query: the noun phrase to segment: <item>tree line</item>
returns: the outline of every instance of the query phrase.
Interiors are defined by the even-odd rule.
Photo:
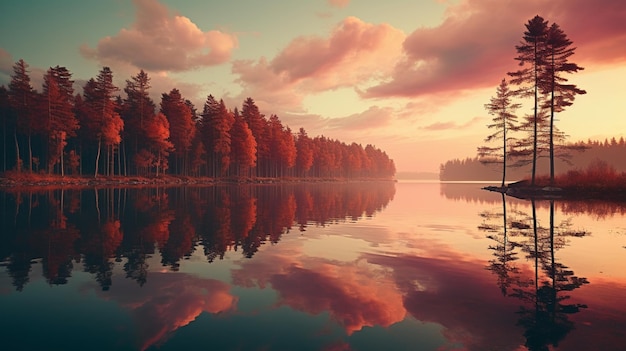
[[[593,140],[582,141],[564,144],[564,148],[571,150],[583,150],[573,154],[568,159],[561,159],[557,158],[555,163],[558,168],[565,172],[572,170],[582,170],[590,167],[597,163],[604,163],[618,172],[626,172],[626,163],[624,163],[624,155],[626,155],[626,142],[622,136],[618,140],[614,137],[603,141]],[[441,164],[439,171],[439,179],[445,181],[472,180],[478,180],[482,181],[493,180],[500,176],[501,171],[484,162],[480,157],[470,157],[463,159],[453,159]],[[512,181],[521,179],[528,175],[532,166],[528,164],[510,169],[506,174],[506,181]],[[536,171],[541,174],[549,174],[548,163],[539,163]]]
[[[575,97],[587,92],[568,82],[567,75],[584,69],[568,59],[576,52],[572,42],[557,23],[550,24],[538,15],[526,23],[521,43],[515,46],[520,69],[516,71],[507,73],[511,78],[510,82],[503,78],[497,89],[496,94],[485,107],[494,118],[488,128],[496,130],[485,139],[486,142],[498,141],[500,146],[482,146],[478,148],[478,158],[485,163],[502,164],[502,186],[504,186],[509,159],[516,161],[511,166],[531,165],[531,185],[535,184],[538,159],[545,156],[549,161],[550,184],[554,184],[555,166],[555,159],[569,156],[571,150],[564,146],[566,135],[555,126],[555,115],[573,104]],[[518,102],[513,102],[514,98],[531,98],[533,110],[520,121],[515,113],[522,105]],[[515,132],[522,132],[526,137],[515,137]]]
[[[347,143],[322,136],[310,137],[302,127],[296,134],[275,115],[268,117],[261,113],[252,98],[246,98],[240,108],[228,109],[222,100],[209,95],[200,111],[175,88],[161,96],[159,107],[150,96],[150,76],[143,70],[124,82],[123,96],[113,82],[113,73],[109,67],[103,67],[95,78],[89,79],[84,85],[81,93],[75,93],[72,75],[66,67],[50,67],[44,75],[42,91],[38,92],[32,87],[27,64],[21,59],[15,63],[8,88],[0,85],[0,114],[2,130],[2,170],[15,172],[103,176],[159,176],[165,174],[196,177],[350,177],[391,178],[395,173],[395,165],[385,152],[370,144]]]

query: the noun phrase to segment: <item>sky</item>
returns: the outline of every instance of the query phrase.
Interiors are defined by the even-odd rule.
[[[626,90],[622,81],[626,74],[626,3],[622,0],[362,0],[208,0],[105,0],[0,1],[0,85],[8,85],[14,62],[22,58],[30,67],[33,86],[40,91],[44,73],[49,67],[66,66],[72,73],[78,93],[89,78],[95,77],[103,66],[111,67],[118,88],[143,68],[151,78],[151,96],[158,105],[161,94],[176,88],[201,111],[208,94],[224,101],[228,108],[240,107],[245,98],[252,97],[264,115],[275,114],[294,131],[304,128],[310,136],[322,135],[348,143],[371,144],[386,152],[394,161],[399,172],[438,172],[439,165],[450,159],[472,157],[490,131],[486,128],[492,118],[484,108],[507,72],[518,70],[515,47],[521,41],[526,22],[536,15],[560,26],[577,48],[570,60],[586,69],[566,78],[588,93],[577,97],[573,105],[557,116],[556,125],[574,141],[626,136]],[[517,115],[532,112],[526,105]]]

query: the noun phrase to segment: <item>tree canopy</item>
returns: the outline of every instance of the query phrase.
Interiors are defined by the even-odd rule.
[[[103,67],[97,76],[86,81],[78,94],[74,95],[74,82],[69,71],[62,66],[51,67],[44,76],[43,92],[39,93],[32,88],[27,64],[22,59],[15,63],[8,88],[0,87],[3,124],[3,171],[40,171],[38,164],[44,165],[49,173],[64,175],[67,170],[74,174],[101,176],[125,175],[158,176],[165,174],[186,176],[225,177],[310,177],[346,178],[350,177],[391,178],[395,173],[395,165],[385,152],[372,145],[351,144],[321,136],[310,138],[302,127],[296,134],[273,113],[268,119],[260,110],[252,98],[245,99],[240,108],[229,109],[224,102],[208,95],[201,114],[197,114],[195,106],[176,88],[162,94],[159,109],[150,96],[150,77],[143,69],[127,80],[122,95],[118,95],[119,90],[113,83],[113,73],[109,67]],[[7,136],[13,136],[14,143],[7,143]],[[27,145],[27,155],[23,150],[22,145]],[[24,165],[22,159],[28,159],[28,165]]]

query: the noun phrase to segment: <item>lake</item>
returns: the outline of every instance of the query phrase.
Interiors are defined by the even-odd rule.
[[[192,187],[9,191],[0,192],[0,312],[0,350],[515,350],[624,350],[626,343],[626,204],[593,201],[577,202],[520,200],[481,190],[482,183],[394,182],[313,183]]]

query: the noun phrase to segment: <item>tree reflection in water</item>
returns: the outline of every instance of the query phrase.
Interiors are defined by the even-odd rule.
[[[33,264],[41,260],[47,282],[52,285],[65,284],[71,276],[74,265],[80,263],[85,271],[93,275],[103,291],[111,288],[114,268],[118,263],[122,266],[126,276],[142,286],[148,282],[149,259],[158,254],[162,265],[172,271],[178,271],[182,260],[188,259],[201,246],[208,263],[224,258],[228,251],[240,252],[245,258],[252,258],[263,244],[275,244],[295,226],[303,233],[309,225],[322,226],[347,220],[356,220],[381,210],[392,200],[395,193],[395,184],[391,182],[372,183],[368,182],[352,183],[326,183],[163,188],[112,188],[84,190],[59,189],[23,192],[4,192],[2,198],[3,217],[0,226],[4,234],[0,237],[0,262],[7,269],[16,289],[21,291],[28,282]]]
[[[538,200],[530,200],[531,215],[518,210],[507,212],[507,198],[502,194],[502,212],[484,212],[479,215],[484,219],[478,229],[488,232],[487,237],[495,241],[495,245],[489,247],[493,252],[494,257],[487,268],[497,276],[498,285],[504,295],[520,299],[523,303],[518,312],[519,316],[518,325],[524,327],[525,346],[530,350],[549,350],[551,346],[557,347],[575,325],[568,318],[569,314],[575,313],[588,306],[580,304],[570,304],[566,303],[570,296],[566,293],[589,283],[586,278],[575,276],[573,271],[563,264],[557,261],[556,252],[567,245],[567,237],[579,237],[587,235],[586,231],[572,231],[570,219],[555,225],[555,200],[547,200],[549,211],[549,225],[545,227],[541,225],[537,212]],[[517,255],[523,252],[526,258],[533,263],[534,277],[527,277],[516,264]]]

